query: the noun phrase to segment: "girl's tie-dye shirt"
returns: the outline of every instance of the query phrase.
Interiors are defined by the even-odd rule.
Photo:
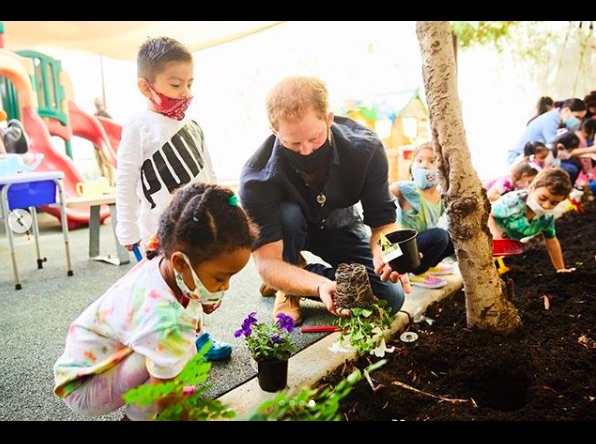
[[[526,214],[526,202],[528,195],[528,190],[518,190],[507,193],[492,203],[491,213],[504,239],[520,240],[537,234],[542,233],[545,238],[550,239],[556,237],[555,222],[553,215],[546,215],[536,216],[530,221]]]
[[[178,301],[159,271],[159,264],[163,257],[159,256],[151,260],[142,260],[86,309],[71,325],[67,334],[65,350],[54,366],[55,394],[62,398],[71,393],[88,378],[106,371],[130,354],[135,352],[145,356],[148,373],[155,378],[168,379],[177,376],[197,351],[195,341],[201,326],[203,312],[200,303],[191,300],[185,309]]]
[[[414,229],[420,233],[437,227],[440,218],[444,212],[444,208],[440,199],[437,203],[430,202],[422,195],[417,185],[412,181],[399,181],[397,186],[402,196],[412,208],[409,210],[403,210],[398,204],[396,211],[397,221],[400,227]]]

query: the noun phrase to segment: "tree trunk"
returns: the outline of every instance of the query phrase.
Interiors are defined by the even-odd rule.
[[[438,162],[441,179],[442,197],[446,210],[450,235],[453,240],[466,294],[466,308],[467,324],[469,328],[476,328],[506,335],[513,333],[521,326],[521,320],[515,307],[508,297],[507,286],[498,274],[492,255],[492,237],[487,225],[490,203],[472,164],[466,138],[457,88],[457,80],[452,38],[449,21],[417,21],[416,29],[422,60],[422,68],[427,101],[429,109],[433,143]]]

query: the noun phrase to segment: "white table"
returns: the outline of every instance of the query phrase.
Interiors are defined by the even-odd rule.
[[[9,244],[15,281],[15,289],[18,290],[22,288],[19,276],[13,234],[9,221],[11,214],[14,210],[28,210],[32,219],[32,229],[36,247],[38,268],[43,268],[43,263],[46,259],[41,257],[39,242],[39,231],[36,210],[36,206],[59,203],[62,229],[64,239],[67,270],[67,276],[73,276],[69,245],[68,231],[62,182],[65,173],[59,171],[54,172],[35,172],[19,173],[8,176],[0,176],[1,201],[0,210],[0,216],[3,220]]]
[[[107,194],[98,196],[82,197],[68,199],[65,203],[66,207],[86,206],[90,206],[89,233],[89,258],[93,260],[106,262],[115,265],[121,265],[130,263],[130,257],[129,253],[119,242],[116,235],[117,215],[114,194]],[[101,205],[108,205],[110,212],[111,222],[116,249],[117,257],[113,257],[110,255],[100,255],[100,211]]]

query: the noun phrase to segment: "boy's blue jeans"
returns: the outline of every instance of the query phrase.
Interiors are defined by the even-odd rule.
[[[360,263],[366,266],[373,293],[377,298],[387,301],[392,315],[396,313],[401,309],[405,297],[401,283],[383,282],[374,270],[368,236],[361,237],[355,234],[348,228],[329,230],[321,230],[309,224],[298,204],[286,202],[281,205],[283,236],[283,260],[294,265],[299,263],[300,252],[304,250],[318,256],[332,267],[322,264],[308,264],[306,268],[309,271],[335,281],[335,273],[337,266],[341,263]]]

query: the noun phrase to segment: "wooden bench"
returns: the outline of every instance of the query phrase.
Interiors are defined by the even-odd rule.
[[[92,260],[102,261],[116,265],[121,265],[130,263],[130,256],[128,251],[120,244],[116,235],[117,215],[114,193],[98,196],[85,196],[69,199],[64,202],[67,207],[90,206],[89,233],[89,258]],[[100,255],[100,211],[101,205],[108,205],[110,212],[111,222],[117,253],[116,258],[110,255],[104,256]]]

